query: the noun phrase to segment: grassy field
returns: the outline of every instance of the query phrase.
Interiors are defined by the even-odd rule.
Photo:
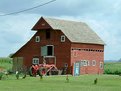
[[[8,70],[12,68],[12,58],[6,57],[5,58],[3,57],[1,58],[0,59],[0,68],[4,68],[4,69]]]
[[[49,76],[43,77],[42,81],[41,79],[40,81],[39,77],[33,77],[27,76],[27,78],[25,79],[21,79],[17,80],[15,76],[16,75],[10,75],[7,77],[4,75],[2,79],[1,81],[0,79],[0,91],[121,91],[121,76],[115,75],[82,75],[77,77],[69,76],[69,82],[66,81],[66,76]],[[121,63],[105,63],[104,67],[105,71],[112,72],[121,71]],[[11,69],[12,65],[11,59],[7,58],[1,59],[0,57],[0,67],[7,69]],[[98,78],[98,80],[97,84],[94,84],[94,79],[97,78]]]
[[[39,77],[28,77],[25,79],[21,79],[17,80],[15,76],[10,76],[7,78],[2,79],[4,80],[0,80],[0,91],[121,91],[121,76],[111,75],[84,75],[76,77],[69,76],[69,82],[66,82],[66,76],[55,76],[43,77],[42,81],[41,79],[40,81]],[[94,79],[97,78],[98,78],[98,81],[96,85],[94,83]]]
[[[104,65],[104,73],[109,74],[121,74],[121,62],[106,62]]]

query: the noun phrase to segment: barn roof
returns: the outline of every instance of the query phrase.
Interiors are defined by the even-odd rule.
[[[42,18],[55,30],[61,30],[71,42],[80,43],[84,43],[95,44],[99,44],[103,45],[105,44],[101,38],[89,27],[86,23],[73,21],[64,20],[49,18]]]

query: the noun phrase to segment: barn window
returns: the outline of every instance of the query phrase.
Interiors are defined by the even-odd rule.
[[[68,67],[68,64],[66,63],[65,62],[64,67]]]
[[[87,65],[90,66],[90,62],[88,61],[87,60]]]
[[[82,66],[87,66],[88,65],[88,61],[84,60],[82,60],[80,64]]]
[[[94,60],[92,60],[92,66],[96,66],[96,61]]]
[[[53,56],[54,54],[54,46],[52,45],[47,45],[42,47],[41,48],[41,56]]]
[[[65,42],[65,36],[63,35],[61,35],[61,42]]]
[[[103,69],[103,62],[100,62],[100,69]]]
[[[33,58],[32,63],[35,64],[39,64],[39,58]]]
[[[40,42],[40,36],[36,36],[35,38],[35,42]]]
[[[88,61],[84,60],[83,63],[84,61],[83,66],[87,66],[87,62]]]
[[[46,39],[50,39],[50,30],[46,30]]]

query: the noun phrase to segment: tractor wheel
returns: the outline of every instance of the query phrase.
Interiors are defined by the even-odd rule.
[[[33,67],[30,67],[29,71],[29,75],[33,77],[34,76],[36,76],[36,73]]]
[[[43,67],[41,67],[38,71],[38,75],[41,76],[46,75],[47,71],[47,69]]]

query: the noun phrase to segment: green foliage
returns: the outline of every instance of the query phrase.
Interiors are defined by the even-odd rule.
[[[12,67],[12,58],[6,57],[1,57],[0,60],[0,67],[6,69],[6,70],[10,70]]]
[[[109,74],[120,75],[121,73],[121,62],[108,62],[104,64],[104,72],[105,74]]]
[[[2,71],[1,73],[0,71],[0,81],[2,79],[3,75]]]
[[[11,55],[10,53],[8,57],[11,58],[13,58],[11,57],[15,54],[13,53],[11,53]]]

